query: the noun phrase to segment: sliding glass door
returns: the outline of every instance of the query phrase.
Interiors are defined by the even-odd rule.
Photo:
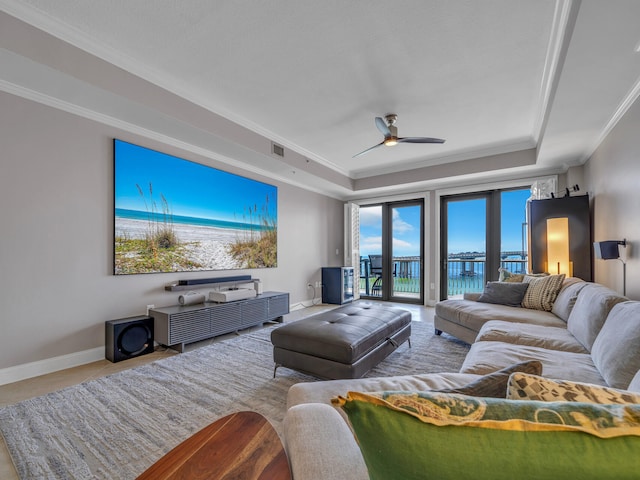
[[[487,281],[498,280],[500,267],[505,268],[515,273],[525,272],[527,262],[526,239],[526,202],[530,195],[530,189],[499,190],[470,194],[447,196],[441,197],[440,214],[441,221],[440,256],[441,261],[440,280],[440,299],[460,297],[467,292],[482,292]]]
[[[441,217],[442,223],[441,254],[441,299],[460,296],[466,292],[481,292],[486,281],[486,272],[485,268],[486,260],[488,230],[487,225],[489,199],[486,195],[460,196],[443,198]]]
[[[392,268],[390,279],[392,283],[389,292],[390,299],[396,301],[409,301],[423,303],[423,252],[422,245],[423,229],[422,225],[423,211],[422,201],[418,203],[397,205],[389,204],[390,216],[389,228],[390,228]]]
[[[424,251],[423,200],[384,203],[377,205],[360,207],[360,223],[359,244],[361,267],[360,296],[385,300],[412,303],[423,303],[423,261]]]

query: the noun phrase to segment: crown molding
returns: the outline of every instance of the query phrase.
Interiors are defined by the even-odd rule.
[[[553,18],[550,39],[546,56],[538,103],[539,109],[533,127],[534,139],[538,145],[543,136],[559,82],[580,6],[582,0],[557,0]]]
[[[589,147],[583,153],[579,160],[578,164],[584,164],[589,159],[626,113],[629,109],[636,101],[640,96],[640,77],[638,79],[625,97],[621,102],[605,126],[597,137]]]
[[[90,35],[35,8],[12,0],[0,0],[0,8],[12,16],[108,63],[122,69],[151,83],[234,123],[315,161],[345,176],[350,176],[348,171],[278,135],[262,126],[232,112],[214,105],[205,98],[195,96],[190,88],[178,79],[152,68],[145,64],[90,37]]]

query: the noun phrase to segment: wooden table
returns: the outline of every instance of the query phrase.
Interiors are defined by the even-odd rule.
[[[284,480],[291,480],[291,474],[285,451],[277,434],[268,421],[261,414],[246,411],[232,414],[218,420],[187,439],[161,458],[141,475],[138,480],[186,479],[193,480],[201,479]]]

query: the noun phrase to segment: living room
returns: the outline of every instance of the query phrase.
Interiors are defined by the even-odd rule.
[[[348,201],[366,203],[376,199],[418,197],[426,199],[427,213],[425,286],[438,282],[438,197],[445,192],[469,192],[527,183],[539,178],[557,177],[559,192],[576,183],[591,199],[593,241],[627,238],[630,254],[626,264],[626,295],[633,300],[640,299],[639,223],[640,195],[638,191],[640,139],[640,55],[635,37],[619,68],[605,52],[585,58],[585,50],[566,57],[564,66],[569,73],[572,60],[593,64],[593,77],[557,75],[555,89],[555,108],[565,101],[579,104],[570,119],[578,126],[565,131],[553,124],[561,120],[553,115],[547,118],[548,130],[561,133],[555,138],[562,160],[558,165],[535,164],[543,149],[536,145],[469,157],[458,157],[452,165],[434,162],[396,172],[350,177],[326,166],[307,153],[285,148],[285,160],[271,155],[271,137],[250,129],[198,104],[189,92],[168,91],[149,71],[147,79],[120,66],[98,56],[99,46],[79,48],[42,11],[14,2],[4,2],[0,25],[3,53],[2,91],[0,98],[3,155],[0,197],[4,232],[0,254],[2,268],[3,332],[0,353],[0,385],[104,359],[104,321],[144,314],[146,305],[164,306],[177,303],[177,293],[164,291],[164,285],[177,280],[226,275],[230,272],[133,275],[113,276],[113,142],[115,138],[278,186],[278,267],[243,271],[261,280],[266,289],[289,292],[292,310],[313,300],[306,284],[320,282],[320,267],[344,264],[344,205]],[[551,2],[551,9],[568,10],[577,35],[620,22],[620,35],[593,35],[594,45],[625,38],[631,19],[639,18],[635,2],[621,3],[614,8],[594,1],[566,2]],[[622,292],[622,278],[620,262],[594,261],[594,281]],[[372,130],[374,143],[379,141],[372,119],[390,112],[365,112],[364,136],[348,157],[369,146],[366,130]],[[423,131],[422,124],[407,124],[400,110],[398,125],[405,134],[441,135],[436,131]],[[564,137],[578,137],[582,149],[562,151]],[[425,303],[432,306],[439,300],[436,289],[426,288]],[[601,108],[607,113],[595,120],[597,128],[587,122],[590,113]],[[615,77],[615,89],[600,88],[606,76]],[[589,23],[600,17],[604,25]]]

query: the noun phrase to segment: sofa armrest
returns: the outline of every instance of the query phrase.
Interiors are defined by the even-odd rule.
[[[466,300],[477,301],[480,297],[483,294],[479,292],[465,292],[463,295],[463,299]]]
[[[284,430],[285,444],[294,480],[341,480],[345,479],[356,480],[368,480],[369,476],[363,457],[352,432],[338,412],[329,405],[317,403],[296,405],[287,411],[284,421]]]

